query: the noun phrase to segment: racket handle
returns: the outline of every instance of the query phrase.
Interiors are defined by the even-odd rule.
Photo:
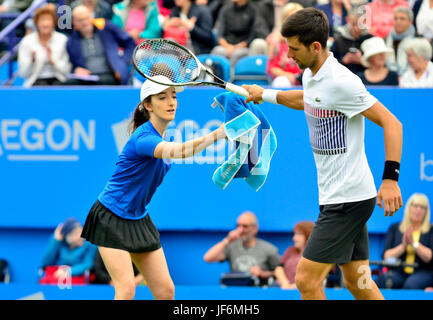
[[[227,90],[237,94],[241,95],[245,97],[248,97],[249,95],[248,91],[240,86],[227,82],[225,88]],[[263,100],[260,100],[259,103],[263,103]]]

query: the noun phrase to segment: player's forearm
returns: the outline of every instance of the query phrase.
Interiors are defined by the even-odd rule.
[[[277,102],[280,104],[295,110],[303,110],[304,108],[303,94],[303,90],[289,90],[285,91],[279,91],[277,97]]]
[[[400,163],[401,159],[402,152],[403,134],[403,130],[402,125],[399,120],[392,115],[389,120],[383,124],[385,145],[385,160],[391,161],[395,161]]]

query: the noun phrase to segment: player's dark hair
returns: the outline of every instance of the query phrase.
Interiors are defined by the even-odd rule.
[[[134,111],[134,113],[128,127],[128,130],[130,134],[134,133],[137,128],[146,122],[149,121],[150,117],[149,111],[145,108],[144,103],[150,103],[151,99],[152,96],[149,96],[146,98],[138,104]]]
[[[281,33],[285,38],[297,36],[299,42],[306,46],[308,46],[317,41],[321,44],[322,48],[326,48],[329,31],[329,23],[327,18],[323,11],[315,8],[307,8],[298,11],[290,15],[283,23],[281,29]]]

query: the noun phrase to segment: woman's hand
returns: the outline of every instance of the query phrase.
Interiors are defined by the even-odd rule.
[[[217,140],[223,139],[227,137],[226,133],[224,127],[225,129],[225,125],[224,123],[220,125],[220,126],[216,131],[217,136]]]
[[[61,232],[62,232],[63,224],[59,224],[55,230],[54,233],[54,238],[58,241],[62,241],[64,237],[63,236]]]

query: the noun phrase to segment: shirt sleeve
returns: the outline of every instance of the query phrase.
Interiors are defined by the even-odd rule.
[[[357,75],[351,74],[351,75],[341,77],[337,82],[335,87],[333,91],[333,95],[335,98],[334,103],[334,109],[341,112],[350,118],[368,109],[374,105],[378,100],[368,92],[365,87],[361,80]]]
[[[281,258],[276,247],[272,246],[269,253],[269,261],[268,259],[269,270],[272,271],[280,264],[280,258]]]
[[[156,147],[159,143],[163,141],[164,140],[160,137],[154,135],[148,134],[143,134],[137,138],[136,145],[136,151],[137,155],[145,157],[145,156],[152,157],[154,156],[154,151]]]

